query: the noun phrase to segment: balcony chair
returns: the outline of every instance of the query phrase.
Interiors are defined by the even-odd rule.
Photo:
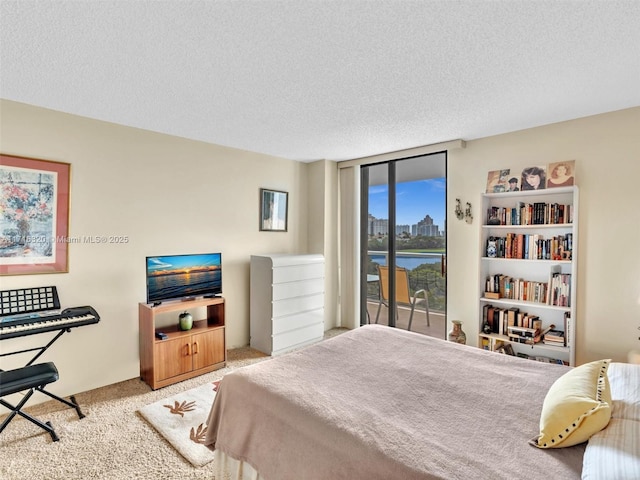
[[[0,434],[15,416],[19,415],[45,430],[50,434],[53,441],[58,441],[59,438],[50,422],[42,422],[21,410],[36,390],[75,409],[80,419],[85,416],[81,411],[73,396],[71,396],[71,402],[44,390],[45,386],[58,380],[59,376],[54,363],[49,362],[40,364],[31,365],[7,371],[0,371],[0,404],[12,411],[0,425]],[[29,390],[15,407],[1,398],[19,392]]]
[[[425,307],[427,326],[430,326],[429,307],[428,296],[426,290],[422,289],[415,291],[413,297],[410,297],[408,271],[404,268],[400,267],[396,267],[396,318],[398,318],[397,306],[400,304],[410,306],[411,311],[407,330],[411,330],[413,316],[417,300],[419,295],[423,295]],[[380,312],[382,305],[389,307],[389,267],[378,265],[379,287],[380,295],[378,309],[375,323],[378,324]]]

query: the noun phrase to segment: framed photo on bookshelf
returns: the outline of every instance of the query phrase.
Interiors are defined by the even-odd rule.
[[[488,172],[487,182],[486,193],[496,193],[505,192],[509,190],[510,169],[502,169]]]
[[[0,196],[0,247],[2,251],[0,258],[0,275],[10,275],[56,273],[68,273],[68,240],[70,181],[70,164],[60,162],[0,154],[0,182],[2,189]]]
[[[552,188],[570,186],[574,185],[575,179],[575,160],[565,161],[553,163],[549,163],[547,171],[548,171],[547,188]]]
[[[525,191],[530,190],[540,190],[546,188],[546,166],[534,166],[523,169],[521,176],[521,190]]]

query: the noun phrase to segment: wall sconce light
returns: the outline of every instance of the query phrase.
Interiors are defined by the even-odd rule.
[[[464,213],[462,210],[461,206],[461,202],[459,198],[456,198],[456,202],[455,213],[458,220],[462,220],[464,217]]]
[[[471,224],[473,220],[473,218],[471,212],[471,204],[468,202],[466,202],[465,219],[465,221],[469,224]]]

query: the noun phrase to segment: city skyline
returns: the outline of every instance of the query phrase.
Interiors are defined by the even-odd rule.
[[[396,183],[396,225],[414,225],[429,215],[440,230],[444,230],[446,187],[446,178],[427,179],[409,182]],[[369,213],[379,219],[388,219],[388,185],[369,186]]]

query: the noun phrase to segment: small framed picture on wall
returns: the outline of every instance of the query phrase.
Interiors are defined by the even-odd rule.
[[[260,189],[260,231],[281,231],[286,232],[288,227],[288,192],[279,191],[267,189]]]

